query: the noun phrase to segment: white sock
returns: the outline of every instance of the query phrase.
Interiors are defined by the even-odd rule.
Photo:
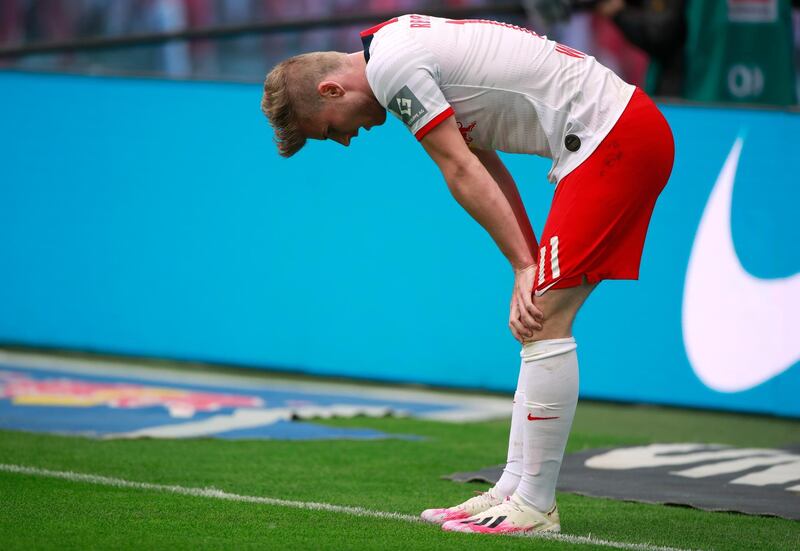
[[[507,458],[507,462],[500,479],[490,491],[495,497],[504,498],[511,495],[516,490],[522,475],[523,443],[523,429],[527,414],[527,410],[525,406],[525,395],[523,388],[525,377],[524,363],[521,363],[516,391],[514,396]]]
[[[537,510],[545,512],[550,510],[554,504],[556,484],[578,399],[578,366],[576,350],[577,346],[573,337],[538,341],[524,345],[521,354],[525,368],[526,380],[524,385],[526,414],[523,430],[523,473],[515,494]]]

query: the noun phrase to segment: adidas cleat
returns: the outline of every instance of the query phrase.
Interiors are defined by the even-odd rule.
[[[448,508],[432,509],[428,509],[422,512],[420,516],[424,520],[432,523],[441,524],[448,521],[466,519],[472,516],[476,515],[501,503],[503,499],[492,496],[491,491],[487,491],[479,494],[456,506]]]
[[[556,504],[549,512],[543,513],[524,503],[515,493],[498,505],[465,519],[446,521],[441,528],[448,531],[495,534],[514,534],[523,535],[527,533],[560,532],[560,522]]]

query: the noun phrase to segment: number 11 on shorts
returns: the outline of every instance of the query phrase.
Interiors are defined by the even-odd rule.
[[[558,236],[552,236],[549,241],[550,249],[550,268],[553,282],[560,277],[559,254],[559,240]],[[546,267],[547,245],[543,245],[540,249],[539,254],[538,279],[537,286],[542,286],[546,278]]]

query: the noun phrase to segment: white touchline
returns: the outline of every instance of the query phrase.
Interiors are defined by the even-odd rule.
[[[69,471],[57,471],[22,465],[0,464],[0,471],[4,472],[66,480],[113,487],[164,492],[190,496],[260,504],[292,508],[317,510],[358,516],[425,524],[419,517],[397,513],[376,511],[360,507],[343,506],[324,503],[287,500],[275,498],[235,494],[212,488],[197,488],[132,481],[99,475],[80,473]],[[690,551],[679,548],[632,543],[610,541],[587,536],[577,536],[561,534],[546,535],[542,534],[532,537],[561,541],[568,543],[593,545],[633,551]]]

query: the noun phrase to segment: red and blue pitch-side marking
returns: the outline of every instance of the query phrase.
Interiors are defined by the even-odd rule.
[[[436,415],[458,409],[457,405],[416,400],[395,400],[366,396],[351,387],[346,391],[318,391],[305,384],[292,388],[290,383],[283,382],[275,388],[265,388],[265,383],[249,388],[238,380],[238,385],[191,384],[192,374],[184,374],[181,381],[160,377],[158,371],[140,369],[135,377],[114,373],[114,369],[82,366],[72,370],[61,365],[48,369],[46,365],[29,366],[0,362],[0,428],[4,429],[112,438],[152,437],[159,438],[214,437],[234,439],[313,439],[346,438],[368,439],[396,437],[377,430],[329,427],[311,422],[314,418],[349,417],[359,415],[380,416],[395,414],[418,416]]]

